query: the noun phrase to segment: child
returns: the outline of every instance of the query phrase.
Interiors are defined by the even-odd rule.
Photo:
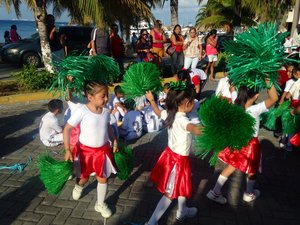
[[[230,100],[228,101],[230,102],[234,102],[237,96],[237,91],[236,93],[235,88],[234,86],[230,84],[230,81],[227,75],[227,73],[224,74],[226,74],[225,77],[220,79],[216,90],[215,93],[215,95],[220,96],[223,98]]]
[[[136,108],[135,102],[133,99],[129,99],[125,101],[126,106],[128,109],[128,111],[125,116],[124,116],[122,125],[120,128],[120,133],[119,131],[120,136],[126,140],[133,140],[138,138],[142,136],[142,126],[143,116],[141,112]]]
[[[161,119],[157,116],[153,110],[152,106],[151,105],[147,105],[142,111],[143,115],[144,115],[144,119],[143,130],[146,132],[154,132],[159,131],[162,127],[163,124]],[[154,98],[157,103],[157,97],[155,94]],[[163,109],[159,106],[158,106],[161,111]]]
[[[159,105],[163,108],[165,109],[165,102],[167,94],[169,90],[169,83],[165,83],[164,86],[163,92],[162,90],[159,94],[158,101],[159,99]]]
[[[291,99],[292,101],[291,105],[295,108],[296,107],[300,104],[300,72],[300,68],[296,68],[294,71],[293,75],[296,80],[294,84],[292,86],[289,91],[286,95],[285,99]]]
[[[76,147],[78,152],[80,161],[81,175],[74,187],[72,194],[73,200],[78,200],[81,196],[84,186],[87,182],[90,174],[96,171],[96,178],[98,182],[97,187],[97,201],[95,205],[95,211],[100,212],[103,217],[108,218],[113,214],[104,201],[106,196],[107,188],[107,180],[111,173],[116,173],[116,170],[112,163],[113,160],[109,140],[112,142],[112,147],[114,152],[118,151],[117,141],[115,138],[113,130],[109,123],[110,123],[110,114],[108,109],[104,108],[108,100],[108,87],[100,82],[98,81],[90,81],[86,83],[84,91],[88,101],[86,104],[76,110],[67,123],[64,130],[64,146],[66,151],[65,156],[65,161],[69,160],[73,161],[72,154],[72,150],[70,147],[70,131],[80,123],[80,128],[79,141]]]
[[[293,72],[294,74],[294,65],[289,65],[287,68],[287,75],[289,79],[290,80],[286,81],[285,85],[284,92],[283,92],[279,102],[279,104],[283,103],[286,97],[286,96],[297,79],[295,78]]]
[[[124,94],[122,90],[120,85],[116,85],[114,89],[115,97],[114,97],[112,105],[113,109],[117,109],[117,110],[114,114],[115,117],[117,121],[121,120],[121,118],[123,118],[127,112],[127,110],[125,106],[123,104],[123,100]]]
[[[260,115],[268,110],[272,106],[275,104],[278,99],[277,93],[275,87],[272,85],[268,91],[268,98],[264,101],[258,104],[253,104],[257,99],[259,94],[254,92],[253,89],[250,89],[245,86],[241,86],[238,91],[238,96],[236,100],[235,99],[235,104],[239,105],[245,109],[256,121],[255,126],[255,133],[253,137],[249,142],[248,146],[242,148],[238,153],[237,149],[232,152],[229,148],[225,148],[219,155],[219,159],[229,165],[221,172],[213,189],[208,192],[206,196],[211,200],[221,204],[225,204],[228,200],[221,194],[221,189],[227,180],[230,175],[237,169],[247,174],[247,185],[246,190],[243,195],[243,200],[247,202],[253,201],[260,196],[260,191],[254,188],[256,177],[260,167],[261,159],[261,151],[259,142],[258,138]]]
[[[50,147],[57,146],[63,143],[63,137],[62,128],[59,124],[57,116],[63,111],[63,103],[61,100],[57,99],[52,99],[48,104],[48,108],[49,112],[44,115],[41,120],[39,127],[39,131],[40,139],[45,146]]]
[[[167,110],[159,110],[151,92],[147,92],[146,95],[152,106],[155,113],[163,119],[168,130],[168,146],[161,155],[158,161],[152,171],[150,176],[150,180],[157,185],[159,191],[164,194],[146,225],[156,225],[158,221],[170,205],[173,199],[178,199],[178,209],[176,215],[177,220],[182,221],[188,217],[194,217],[197,213],[197,208],[193,207],[190,208],[186,206],[186,198],[191,197],[192,191],[191,172],[189,156],[191,150],[192,134],[200,135],[200,127],[191,123],[185,114],[192,110],[194,103],[195,91],[191,88],[180,88],[180,90],[174,90],[173,81],[170,85],[170,89],[166,101]]]

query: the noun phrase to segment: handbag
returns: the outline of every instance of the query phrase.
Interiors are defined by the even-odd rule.
[[[166,50],[167,54],[171,56],[175,51],[176,50],[176,46],[169,45]]]

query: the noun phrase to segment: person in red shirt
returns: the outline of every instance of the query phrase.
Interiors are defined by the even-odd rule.
[[[124,52],[125,50],[123,40],[118,34],[118,26],[117,24],[113,24],[111,27],[111,31],[110,38],[111,49],[112,55],[115,60],[119,65],[119,67],[121,75],[125,74],[124,73]]]

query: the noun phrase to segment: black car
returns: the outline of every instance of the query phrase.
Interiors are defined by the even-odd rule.
[[[35,33],[28,38],[23,39],[15,43],[8,44],[2,47],[0,54],[2,61],[4,61],[22,65],[29,65],[42,66],[42,56],[40,42],[39,34]],[[80,53],[86,49],[88,44],[90,40],[90,35],[93,28],[92,27],[76,26],[63,26],[59,28],[59,34],[65,34],[66,40],[66,44],[68,49],[68,53],[76,51]]]

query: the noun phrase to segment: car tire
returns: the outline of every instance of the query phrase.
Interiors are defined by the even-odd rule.
[[[31,52],[27,52],[29,53],[25,53],[22,58],[22,62],[20,62],[24,65],[40,67],[41,65],[41,59],[37,53]]]

